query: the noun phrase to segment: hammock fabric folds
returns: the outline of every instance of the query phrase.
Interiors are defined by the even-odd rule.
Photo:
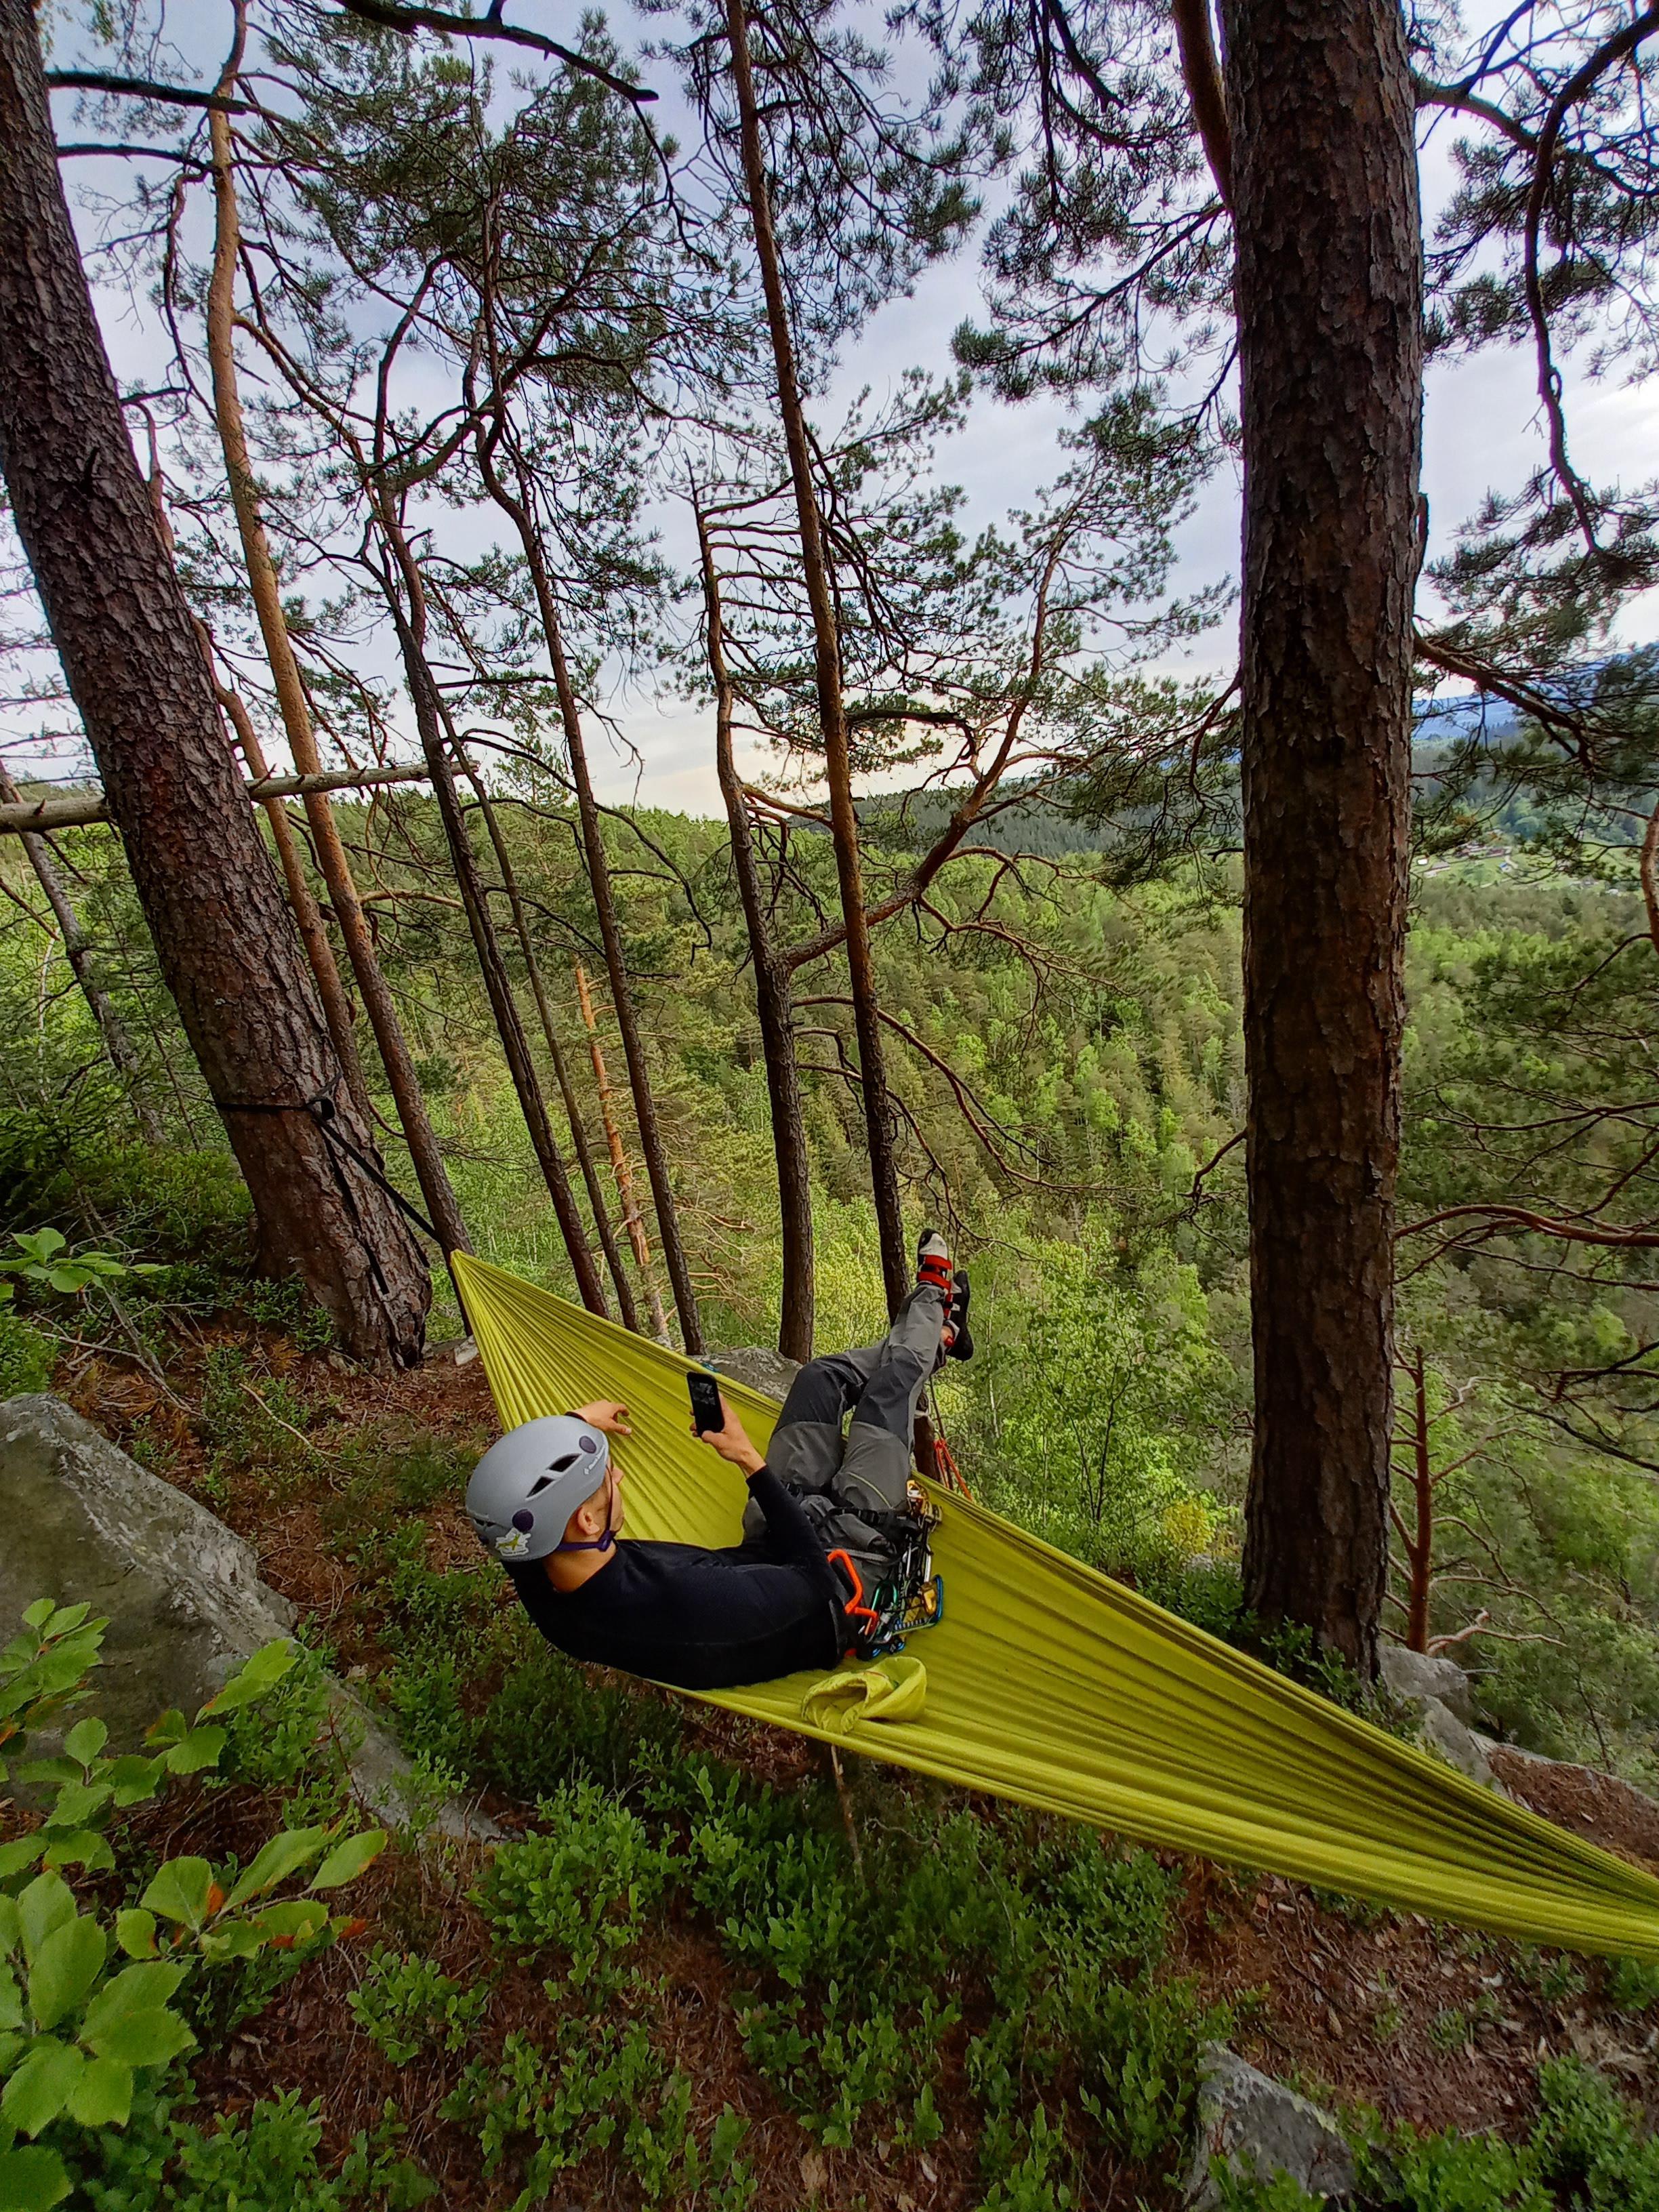
[[[944,1516],[933,1548],[946,1587],[944,1621],[912,1640],[928,1675],[925,1711],[915,1722],[846,1735],[803,1718],[810,1674],[712,1696],[711,1702],[858,1753],[1149,1842],[1539,1942],[1659,1960],[1659,1880],[1485,1789],[957,1495],[937,1495]],[[738,1541],[744,1489],[738,1474],[690,1435],[684,1358],[493,1267],[459,1254],[453,1260],[500,1418],[507,1426],[605,1397],[625,1402],[635,1434],[618,1449],[632,1534],[723,1546]],[[763,1449],[779,1411],[775,1402],[723,1377],[721,1388]]]

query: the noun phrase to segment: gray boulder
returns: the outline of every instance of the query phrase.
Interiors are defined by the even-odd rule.
[[[1446,1705],[1433,1697],[1421,1699],[1419,1708],[1419,1731],[1424,1741],[1457,1770],[1499,1794],[1507,1794],[1494,1776],[1480,1739]]]
[[[1418,1653],[1396,1645],[1384,1645],[1379,1652],[1378,1672],[1385,1687],[1399,1702],[1410,1704],[1435,1699],[1467,1726],[1473,1719],[1472,1686],[1468,1674],[1456,1662],[1443,1656]]]
[[[98,1708],[118,1748],[135,1746],[159,1713],[175,1706],[191,1715],[255,1650],[294,1631],[295,1608],[260,1580],[253,1549],[195,1500],[139,1466],[60,1401],[36,1395],[0,1402],[0,1500],[8,1534],[0,1555],[0,1643],[10,1638],[26,1607],[42,1595],[64,1604],[84,1602],[108,1620],[96,1682]],[[434,1805],[407,1760],[357,1700],[338,1684],[331,1686],[337,1727],[349,1752],[356,1793],[378,1817],[404,1824],[412,1818],[451,1836],[482,1838],[495,1827],[450,1802]]]
[[[1217,2212],[1223,2199],[1210,2171],[1213,2160],[1223,2158],[1238,2179],[1267,2181],[1280,2172],[1290,2174],[1305,2191],[1334,2206],[1351,2201],[1358,2182],[1353,2155],[1333,2118],[1314,2103],[1254,2068],[1224,2045],[1211,2044],[1201,2053],[1196,2136],[1183,2195],[1191,2212]]]
[[[795,1375],[799,1371],[800,1363],[776,1351],[761,1346],[744,1346],[707,1355],[706,1364],[715,1371],[779,1401],[786,1396]]]

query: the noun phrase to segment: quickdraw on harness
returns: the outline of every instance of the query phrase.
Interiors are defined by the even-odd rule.
[[[907,1510],[889,1515],[865,1513],[859,1516],[893,1543],[893,1558],[874,1575],[866,1560],[863,1571],[846,1548],[837,1547],[825,1554],[851,1589],[841,1608],[854,1655],[866,1661],[903,1650],[908,1635],[937,1624],[944,1613],[943,1580],[933,1566],[932,1537],[942,1517],[914,1480],[908,1488]]]

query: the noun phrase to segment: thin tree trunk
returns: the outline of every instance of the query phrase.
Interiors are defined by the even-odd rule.
[[[639,1207],[631,1167],[613,1109],[612,1093],[586,971],[580,959],[574,965],[580,1010],[587,1037],[602,1121],[623,1220],[651,1307],[654,1332],[659,1340],[667,1341],[666,1319],[652,1271],[650,1248]]]
[[[239,233],[228,117],[216,109],[210,117],[216,210],[215,254],[207,304],[207,330],[216,417],[253,601],[295,767],[301,776],[321,773],[308,701],[290,640],[246,445],[234,351],[234,294]],[[422,1193],[446,1253],[472,1248],[441,1157],[397,1011],[383,975],[328,797],[319,790],[306,793],[304,802],[319,864],[376,1042]],[[228,93],[240,55],[240,15],[237,51],[220,82]]]
[[[1305,1622],[1322,1647],[1372,1676],[1386,1571],[1392,1391],[1393,1242],[1407,902],[1412,633],[1421,383],[1421,252],[1410,70],[1398,0],[1224,0],[1245,463],[1243,652],[1246,1050],[1255,1419],[1244,1563],[1245,1601],[1262,1620]]]
[[[423,650],[425,602],[417,565],[394,516],[377,500],[377,514],[387,544],[410,596],[412,612],[406,611],[392,580],[387,577],[387,603],[393,617],[420,736],[471,934],[521,1112],[556,1213],[582,1304],[602,1316],[609,1310],[574,1197],[549,1123],[545,1106],[456,792],[447,743],[450,738],[442,702]]]
[[[618,1309],[625,1327],[639,1334],[639,1319],[632,1289],[605,1202],[603,1190],[559,1040],[544,977],[538,958],[510,854],[486,786],[468,763],[468,775],[494,851],[534,998],[544,1041],[569,1126],[572,1142],[588,1194],[596,1230],[616,1292]]]
[[[1410,1365],[1413,1384],[1413,1481],[1415,1501],[1415,1527],[1406,1542],[1408,1571],[1408,1606],[1406,1644],[1411,1650],[1426,1654],[1428,1644],[1433,1532],[1433,1484],[1425,1352],[1419,1347]]]
[[[771,211],[744,0],[726,0],[726,23],[738,112],[745,185],[775,362],[779,402],[796,503],[805,586],[813,621],[816,685],[860,1066],[861,1088],[884,1283],[890,1311],[895,1313],[910,1283],[884,1065],[884,1054],[865,903],[835,605],[811,466],[809,445]]]
[[[145,1074],[119,1017],[99,979],[89,939],[82,926],[60,875],[47,840],[27,831],[21,836],[22,847],[57,921],[64,955],[98,1030],[110,1062],[122,1079],[143,1142],[156,1147],[166,1143],[166,1130],[148,1099]],[[19,795],[6,769],[0,763],[0,799],[18,804]]]
[[[703,515],[696,512],[705,606],[707,654],[715,690],[717,770],[730,828],[732,855],[748,934],[769,1097],[781,1209],[782,1279],[778,1350],[803,1364],[813,1356],[815,1270],[809,1157],[793,1026],[790,970],[772,940],[755,851],[752,824],[735,761],[732,736],[733,690],[726,659],[720,585]]]
[[[477,442],[481,477],[490,495],[514,522],[535,593],[576,794],[579,825],[654,1209],[685,1350],[694,1355],[703,1350],[700,1322],[643,1042],[632,994],[599,809],[589,771],[579,703],[563,648],[561,621],[544,546],[530,504],[530,488],[521,463],[518,465],[519,492],[516,498],[501,480],[482,432]]]
[[[264,802],[288,894],[351,1097],[365,1123],[373,1121],[373,1111],[354,1034],[352,1013],[317,902],[311,890],[299,844],[283,801],[274,797]],[[232,724],[251,776],[263,780],[269,773],[258,738],[244,702],[233,689],[215,684],[216,697]]]
[[[160,536],[99,331],[58,173],[31,0],[0,0],[0,460],[15,520],[71,693],[82,719],[165,977],[250,1189],[266,1268],[298,1276],[333,1318],[344,1347],[360,1358],[410,1364],[419,1358],[431,1285],[422,1257],[389,1198],[331,1146],[318,1113],[331,1100],[344,1136],[369,1157],[374,1142],[345,1088],[293,923],[224,739],[191,616]]]

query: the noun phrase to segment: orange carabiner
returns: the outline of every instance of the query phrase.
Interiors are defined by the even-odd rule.
[[[875,1610],[864,1603],[864,1587],[861,1577],[849,1553],[845,1549],[838,1548],[825,1554],[827,1561],[832,1564],[838,1562],[844,1567],[853,1585],[853,1595],[844,1603],[842,1610],[848,1617],[860,1617],[873,1625],[880,1619]]]

